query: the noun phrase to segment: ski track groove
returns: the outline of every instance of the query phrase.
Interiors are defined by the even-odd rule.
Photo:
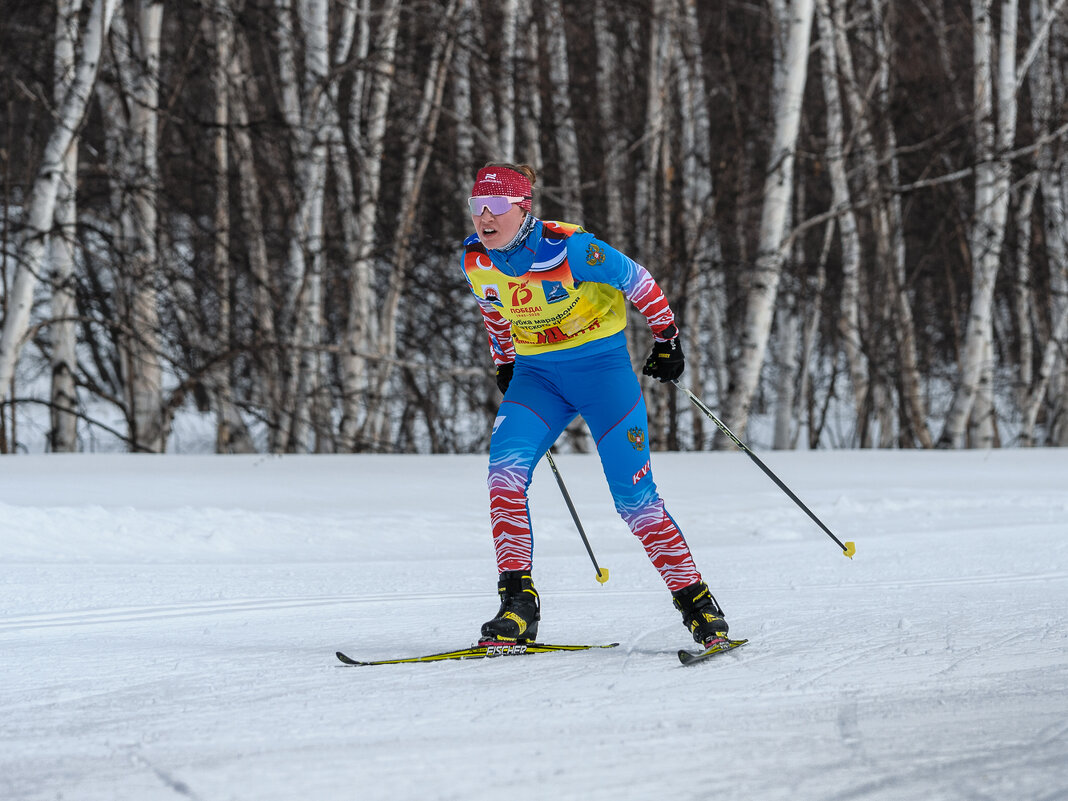
[[[845,668],[878,653],[896,649],[900,645],[896,641],[879,644],[861,649],[849,649],[844,657],[833,658],[832,664],[807,674],[800,682],[787,684],[786,689],[793,691],[801,690],[814,686],[827,676],[840,672]]]
[[[1011,635],[1000,637],[995,641],[985,642],[964,648],[962,652],[957,655],[958,648],[952,644],[952,637],[947,636],[946,640],[947,644],[945,650],[947,654],[954,654],[954,658],[950,664],[935,673],[937,677],[945,677],[953,673],[964,663],[993,651],[1002,650],[1017,641],[1031,641],[1033,637],[1033,632],[1017,632]]]
[[[281,597],[217,600],[143,606],[116,607],[56,612],[44,612],[9,616],[0,621],[0,632],[45,628],[99,625],[214,615],[347,605],[352,604],[397,603],[396,594],[377,595]],[[430,593],[422,595],[417,599],[410,594],[405,599],[423,601],[468,599],[482,594],[481,593]]]
[[[1068,580],[1068,571],[1056,571],[1047,573],[1022,574],[1018,573],[990,574],[978,576],[960,576],[939,578],[896,579],[862,582],[844,582],[811,584],[791,583],[789,587],[743,587],[747,591],[767,591],[780,589],[801,590],[819,590],[831,588],[845,590],[867,590],[877,588],[886,588],[890,589],[924,587],[999,585],[1009,583],[1027,583],[1043,581],[1059,581]]]
[[[479,591],[407,594],[402,600],[393,594],[254,598],[203,601],[149,606],[134,606],[11,615],[0,621],[0,632],[45,628],[83,626],[262,611],[378,603],[395,603],[399,600],[409,603],[480,598],[486,593]],[[937,579],[917,579],[841,584],[792,585],[787,587],[764,588],[795,591],[834,587],[838,589],[855,589],[954,586],[965,586],[1043,581],[1058,581],[1068,579],[1068,571],[1038,574],[1000,574],[984,576]],[[561,597],[594,594],[598,590],[572,590],[554,592]],[[620,596],[648,594],[649,590],[617,591]],[[750,587],[746,591],[759,591]]]

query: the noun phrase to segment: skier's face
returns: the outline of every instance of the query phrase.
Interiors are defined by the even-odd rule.
[[[480,214],[472,214],[471,218],[476,233],[483,244],[490,249],[500,248],[509,243],[516,234],[525,217],[526,212],[514,202],[508,204],[508,210],[500,214],[493,214],[487,205],[482,205]]]

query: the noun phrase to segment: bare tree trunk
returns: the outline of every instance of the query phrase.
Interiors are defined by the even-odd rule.
[[[336,445],[330,413],[330,401],[326,375],[327,365],[323,345],[323,321],[324,313],[323,280],[326,264],[325,241],[325,203],[331,135],[328,125],[331,118],[331,97],[336,96],[336,89],[330,76],[329,21],[328,12],[329,0],[300,0],[301,25],[304,30],[305,95],[310,112],[308,118],[312,139],[308,177],[307,214],[302,216],[306,221],[307,240],[311,266],[308,284],[309,291],[306,323],[308,327],[307,344],[308,369],[301,371],[308,383],[307,395],[310,405],[308,418],[313,439],[308,449],[318,453],[336,451]],[[302,437],[295,437],[292,444],[302,448]]]
[[[1048,191],[1050,198],[1047,205],[1056,206],[1056,210],[1047,217],[1047,225],[1055,227],[1059,234],[1056,245],[1061,249],[1051,274],[1051,282],[1059,310],[1055,310],[1054,315],[1068,315],[1068,210],[1068,160],[1059,157],[1058,184],[1060,190],[1056,202],[1053,197],[1054,189],[1052,180]],[[1051,442],[1059,446],[1068,446],[1068,334],[1064,334],[1058,341],[1059,360],[1051,387],[1054,399],[1052,411]],[[1051,62],[1063,65],[1068,62],[1068,24],[1064,10],[1067,0],[1057,0],[1049,9],[1050,28],[1055,27],[1059,35],[1050,43]],[[1060,70],[1050,70],[1053,93],[1053,108],[1068,108],[1068,70]]]
[[[798,422],[789,447],[795,449],[801,433],[801,421],[806,409],[812,410],[815,406],[813,395],[811,377],[812,372],[816,367],[816,345],[823,313],[823,300],[826,283],[826,267],[834,236],[834,224],[828,222],[818,262],[817,273],[814,285],[808,294],[812,299],[805,314],[805,322],[802,330],[800,362],[795,417]],[[816,423],[810,411],[807,416],[809,423],[808,442],[810,449],[818,446],[822,425]],[[832,385],[827,394],[828,400],[833,394],[834,367],[832,368]]]
[[[165,447],[168,427],[164,416],[158,291],[155,283],[159,268],[157,195],[159,187],[158,151],[160,38],[164,5],[162,0],[140,0],[137,21],[141,48],[138,54],[143,73],[136,85],[136,104],[131,113],[131,126],[134,139],[134,150],[144,182],[143,189],[134,194],[133,231],[138,250],[133,260],[134,270],[130,309],[133,332],[126,354],[128,401],[134,432],[134,447],[154,452],[162,452]]]
[[[968,238],[973,262],[972,294],[959,382],[939,440],[939,447],[961,447],[964,443],[966,430],[984,367],[984,356],[989,353],[993,337],[992,312],[994,285],[999,265],[1007,218],[1011,164],[1006,153],[1014,144],[1016,125],[1015,68],[1017,0],[1004,0],[1001,4],[1001,27],[996,85],[993,74],[992,0],[973,0],[972,13],[975,62],[973,93],[976,111],[977,158],[975,196],[975,222]],[[997,118],[994,111],[995,85],[997,100]]]
[[[647,86],[642,167],[636,182],[635,202],[636,236],[639,261],[649,268],[669,296],[672,288],[660,268],[669,243],[670,229],[663,224],[670,216],[671,207],[664,193],[664,177],[670,169],[665,161],[667,154],[667,97],[674,42],[670,28],[674,0],[653,0],[653,17],[649,34]],[[647,395],[650,447],[661,449],[666,447],[668,432],[667,395],[661,391]],[[638,336],[639,326],[629,326],[627,330],[632,353],[645,350],[646,342]]]
[[[477,128],[486,150],[495,156],[505,152],[502,144],[497,103],[493,92],[477,92],[478,108],[476,116]],[[460,40],[465,44],[470,41],[475,53],[485,53],[487,42],[479,0],[464,0],[469,4],[464,12],[465,18],[469,13],[473,38]],[[474,58],[471,70],[472,78],[476,87],[492,85],[496,79],[495,73],[484,58]],[[464,174],[464,191],[469,191],[473,175],[469,172]]]
[[[772,449],[783,450],[791,448],[794,440],[793,434],[795,423],[795,383],[799,368],[798,354],[800,334],[800,320],[796,306],[796,296],[790,291],[783,299],[776,312],[778,323],[777,349],[775,389],[775,408]]]
[[[606,125],[604,131],[604,172],[601,187],[606,206],[606,219],[605,240],[621,248],[625,248],[623,199],[625,190],[626,165],[625,160],[625,144],[616,125]],[[597,57],[597,93],[596,100],[601,118],[605,120],[616,119],[616,87],[618,80],[619,63],[616,50],[617,45],[608,27],[610,8],[603,0],[597,0],[593,20]]]
[[[1059,360],[1063,359],[1061,345],[1068,337],[1068,306],[1064,306],[1059,316],[1054,320],[1049,339],[1043,352],[1043,358],[1037,376],[1037,380],[1024,407],[1024,418],[1022,426],[1021,444],[1028,446],[1035,445],[1034,431],[1040,409],[1047,394],[1051,377]]]
[[[635,199],[635,218],[638,222],[638,260],[648,266],[655,264],[654,257],[657,247],[658,218],[654,211],[658,183],[661,173],[661,159],[665,129],[665,96],[670,59],[671,38],[666,28],[667,0],[653,0],[653,17],[650,34],[647,94],[644,133],[644,162],[642,171],[638,178]]]
[[[321,340],[323,254],[323,221],[327,159],[326,142],[320,134],[329,98],[327,87],[329,62],[326,0],[301,0],[299,16],[303,55],[303,81],[298,75],[297,59],[298,43],[291,0],[275,0],[280,78],[284,113],[297,156],[297,187],[298,207],[290,226],[287,262],[290,275],[294,277],[296,290],[291,302],[292,335],[283,404],[291,411],[284,421],[285,451],[304,452],[312,449],[313,400],[322,389]]]
[[[122,326],[119,342],[125,408],[131,450],[161,453],[166,445],[170,415],[164,404],[158,284],[160,251],[157,200],[159,188],[158,146],[159,80],[163,4],[157,0],[139,0],[133,10],[133,26],[127,23],[125,6],[118,10],[111,29],[112,52],[119,81],[118,95],[101,86],[101,95],[108,99],[102,105],[109,122],[108,141],[117,166],[110,177],[121,242],[117,300]]]
[[[475,171],[475,140],[474,131],[477,126],[473,109],[471,52],[477,39],[476,13],[479,8],[478,0],[463,0],[459,23],[458,36],[462,44],[458,47],[454,57],[454,69],[452,89],[453,111],[458,122],[455,137],[457,157],[456,168],[458,197],[469,190],[472,178]]]
[[[351,453],[365,448],[367,444],[361,441],[362,414],[371,407],[385,402],[381,397],[368,397],[370,376],[367,356],[378,350],[382,331],[375,308],[376,299],[373,256],[377,241],[376,230],[388,107],[394,79],[394,65],[399,18],[400,0],[392,0],[383,13],[375,38],[378,45],[366,126],[350,130],[350,138],[364,143],[357,211],[358,247],[353,259],[346,335],[339,361],[343,388],[340,448]],[[364,97],[353,96],[353,106],[365,104]]]
[[[326,88],[329,100],[325,108],[327,117],[323,124],[323,134],[327,142],[330,165],[337,205],[340,210],[340,221],[345,254],[355,254],[359,246],[359,232],[355,216],[352,212],[357,206],[354,178],[355,170],[346,144],[340,113],[341,105],[339,84],[332,81]],[[332,60],[332,69],[340,69],[352,56],[351,47],[357,40],[357,23],[359,19],[355,0],[344,4],[340,29]],[[350,115],[359,118],[360,109],[350,109]]]
[[[50,449],[54,452],[74,452],[77,448],[77,393],[73,374],[77,363],[76,348],[74,265],[77,213],[76,191],[79,144],[75,136],[64,156],[61,181],[57,189],[54,232],[49,238],[52,292],[51,355],[52,372]],[[82,5],[81,0],[57,0],[54,97],[57,106],[61,104],[73,81],[77,40],[78,17]]]
[[[827,112],[827,148],[826,157],[834,208],[840,210],[837,222],[841,247],[842,283],[838,331],[847,362],[853,393],[853,405],[859,432],[869,432],[871,428],[861,423],[861,417],[866,414],[867,405],[869,367],[863,350],[860,320],[861,274],[861,244],[846,168],[846,138],[839,79],[835,25],[828,0],[817,0],[817,9],[824,95]],[[871,437],[862,435],[860,447],[871,447]]]
[[[561,180],[561,196],[563,220],[582,222],[584,217],[581,189],[581,175],[578,140],[571,104],[570,89],[571,83],[564,18],[560,0],[545,0],[545,17],[547,33],[546,43],[549,79],[555,90],[550,93],[552,122],[558,151]]]
[[[104,40],[118,4],[117,0],[95,0],[85,27],[72,83],[57,112],[57,121],[47,141],[34,184],[26,202],[25,232],[18,247],[15,276],[7,300],[7,310],[0,342],[0,405],[9,398],[17,359],[27,332],[37,275],[41,275],[46,235],[53,225],[56,200],[63,172],[62,164],[84,117],[96,79]]]
[[[1034,300],[1031,284],[1032,275],[1031,264],[1031,233],[1034,202],[1039,182],[1039,173],[1035,171],[1029,174],[1020,187],[1016,216],[1017,245],[1016,250],[1016,275],[1014,299],[1014,308],[1017,326],[1018,360],[1016,396],[1017,407],[1022,410],[1027,403],[1033,381],[1034,335],[1031,316]],[[1020,437],[1030,441],[1034,431],[1023,430]]]
[[[258,368],[253,399],[264,408],[269,433],[268,446],[273,453],[279,449],[283,420],[280,353],[276,340],[274,288],[275,282],[269,260],[264,229],[264,214],[251,136],[247,94],[254,91],[254,84],[247,78],[252,74],[251,61],[246,39],[234,42],[238,47],[238,56],[231,60],[228,77],[229,108],[234,124],[231,130],[236,157],[241,215],[252,280],[253,331],[249,332],[252,341],[262,343],[252,355]]]
[[[214,21],[215,55],[212,76],[215,104],[214,150],[216,160],[213,261],[218,295],[218,329],[216,339],[216,352],[227,355],[219,358],[211,371],[210,383],[216,410],[216,453],[250,453],[255,451],[250,435],[233,400],[230,363],[232,317],[230,302],[231,289],[229,160],[228,133],[230,127],[229,110],[229,74],[233,57],[233,11],[228,0],[215,0],[213,17]]]
[[[310,157],[310,133],[304,126],[296,58],[296,37],[291,0],[274,0],[274,11],[282,114],[288,127],[296,160],[298,210],[290,223],[286,260],[286,277],[291,286],[287,300],[288,333],[283,370],[284,379],[277,441],[272,443],[272,451],[292,451],[306,445],[307,422],[305,418],[307,409],[306,360],[304,352],[307,345],[309,305],[308,270],[305,253],[306,232],[302,212],[306,210],[309,197],[307,164]]]
[[[894,330],[896,337],[898,358],[901,366],[900,377],[902,417],[907,423],[901,437],[901,445],[912,447],[914,437],[923,448],[931,448],[933,443],[927,423],[927,411],[924,404],[916,348],[916,336],[911,303],[908,295],[906,270],[907,258],[904,234],[905,222],[900,193],[892,193],[886,201],[891,223],[890,240],[892,257],[890,262],[895,316]],[[891,105],[890,86],[892,60],[891,49],[892,39],[888,22],[883,16],[881,3],[877,1],[872,4],[876,28],[876,52],[879,60],[878,81],[879,108],[889,109]],[[885,133],[888,171],[890,183],[895,186],[900,185],[897,133],[893,125],[885,125]],[[888,12],[893,7],[887,4]]]
[[[499,78],[500,88],[500,104],[498,122],[500,159],[513,163],[516,159],[516,121],[517,25],[521,0],[507,0],[504,4],[504,19],[502,29],[500,33],[502,44],[501,66]]]
[[[514,56],[509,60],[513,66],[514,72],[511,80],[514,81],[516,94],[515,117],[517,126],[514,158],[509,160],[540,166],[543,162],[540,136],[543,123],[540,70],[539,29],[532,0],[519,0],[516,11],[517,15],[515,22],[516,34]],[[557,92],[566,92],[568,83],[557,85]]]
[[[764,201],[759,238],[759,254],[750,282],[739,357],[734,367],[731,387],[725,407],[726,422],[740,435],[744,433],[767,349],[773,315],[784,259],[785,229],[793,186],[794,151],[799,130],[814,6],[813,0],[791,0],[787,17],[778,20],[787,31],[784,61],[780,68],[784,77],[779,94],[774,99],[775,128],[769,166],[764,185]],[[725,437],[716,440],[723,445]]]
[[[546,50],[549,80],[556,89],[549,94],[551,124],[555,137],[560,176],[559,200],[561,207],[561,219],[584,224],[585,216],[581,190],[581,169],[578,138],[571,104],[570,87],[572,83],[569,67],[565,21],[560,0],[545,0],[542,11],[546,30]],[[532,54],[531,68],[527,70],[528,79],[523,84],[528,99],[520,105],[529,128],[527,141],[538,145],[531,152],[535,164],[542,163],[538,132],[543,124],[540,105],[540,82],[538,78],[536,49]],[[589,451],[587,429],[577,417],[564,431],[572,451],[581,453]],[[532,36],[538,29],[531,18],[526,27]]]
[[[703,393],[706,372],[712,372],[719,398],[725,393],[727,384],[725,313],[721,245],[715,219],[715,196],[712,176],[711,113],[704,73],[704,61],[699,34],[696,0],[681,0],[679,10],[680,46],[676,48],[676,71],[682,120],[682,219],[684,235],[683,249],[689,256],[689,273],[686,279],[684,314],[690,384]],[[703,448],[705,417],[697,409],[690,407],[695,448]]]
[[[993,339],[984,342],[984,351],[981,362],[983,366],[980,372],[972,414],[969,435],[969,440],[973,447],[987,449],[997,446],[998,441],[993,392]]]

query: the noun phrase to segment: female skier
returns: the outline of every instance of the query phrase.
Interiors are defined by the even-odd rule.
[[[496,383],[504,396],[492,431],[489,460],[490,515],[499,576],[500,607],[496,616],[481,627],[482,640],[530,642],[536,638],[540,617],[540,599],[531,579],[533,542],[527,491],[536,464],[570,422],[581,414],[593,436],[617,511],[640,541],[664,580],[695,641],[703,645],[725,635],[729,626],[697,569],[683,535],[665,509],[653,480],[647,448],[647,411],[639,384],[631,366],[624,332],[628,299],[647,319],[655,344],[642,372],[665,383],[680,377],[685,365],[675,318],[659,286],[646,269],[575,224],[543,221],[531,214],[535,173],[528,165],[490,164],[478,171],[469,202],[475,234],[464,241],[463,270],[481,309],[496,369]]]

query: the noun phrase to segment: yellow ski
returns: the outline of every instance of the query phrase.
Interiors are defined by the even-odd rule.
[[[577,645],[540,643],[490,642],[474,645],[466,648],[426,655],[371,661],[359,661],[340,651],[335,652],[338,660],[348,666],[365,666],[443,661],[450,660],[475,659],[515,656],[564,651],[578,651],[618,647],[619,643],[612,643],[600,645]]]

